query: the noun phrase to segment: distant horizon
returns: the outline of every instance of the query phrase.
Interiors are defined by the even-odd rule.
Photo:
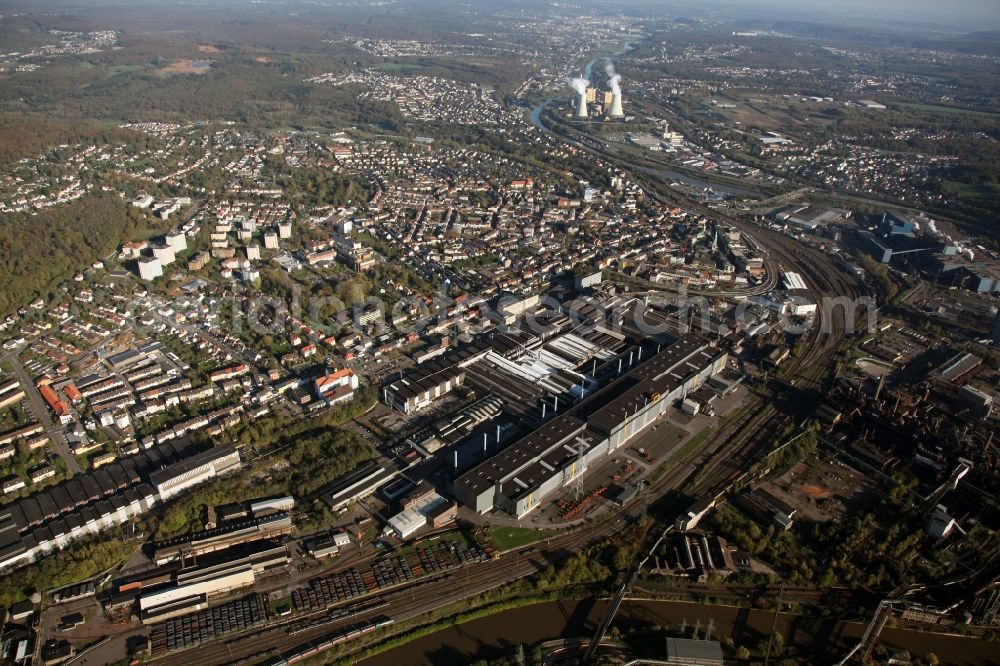
[[[956,0],[945,6],[933,0],[878,0],[872,3],[861,0],[842,0],[834,4],[821,0],[712,0],[694,3],[687,0],[662,3],[663,10],[689,11],[708,13],[719,11],[730,11],[749,14],[759,12],[761,17],[771,20],[784,17],[790,20],[834,20],[838,23],[856,23],[860,21],[877,20],[882,24],[893,23],[910,26],[921,25],[950,30],[960,29],[967,32],[1000,30],[1000,0]],[[652,0],[638,5],[651,9],[660,2]],[[744,16],[733,16],[731,20],[746,20]],[[637,4],[626,1],[623,5]]]
[[[851,26],[870,21],[877,21],[880,27],[914,28],[952,32],[1000,31],[1000,0],[954,0],[945,6],[934,0],[845,0],[832,4],[824,0],[685,0],[586,0],[579,5],[580,9],[628,10],[632,13],[652,16],[689,15],[736,22],[757,19],[829,22],[833,25]],[[328,5],[312,0],[176,0],[166,5],[158,0],[5,0],[2,13],[19,12],[34,13],[50,11],[68,11],[81,14],[92,8],[105,10],[117,7],[137,8],[146,5],[172,10],[196,10],[214,7],[226,7],[234,10],[247,9],[255,12],[300,6],[313,11],[337,8],[334,3]],[[416,6],[427,5],[430,12],[450,6],[446,0],[397,0],[394,4]],[[512,7],[522,6],[543,12],[548,8],[523,0],[512,0],[507,6]],[[472,0],[459,8],[477,5],[493,11],[498,6],[484,0]],[[373,0],[367,3],[371,9],[383,11],[387,5]],[[563,12],[566,6],[548,7]]]

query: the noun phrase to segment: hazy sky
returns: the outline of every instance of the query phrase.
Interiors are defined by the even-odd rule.
[[[776,19],[834,21],[841,24],[876,19],[883,25],[905,27],[921,24],[921,28],[968,31],[987,31],[1000,30],[1000,0],[570,0],[586,5],[591,1],[603,6],[631,5],[644,13],[666,14],[696,16],[710,13],[721,19],[750,20],[757,18],[772,20]],[[185,7],[226,6],[254,12],[299,6],[312,10],[324,7],[335,13],[338,0],[0,0],[0,13],[5,13],[15,6],[19,12],[41,9],[70,9],[84,13],[87,6],[101,7],[122,6],[131,8],[150,4],[183,10]],[[491,8],[502,7],[504,3],[491,0],[403,0],[403,4],[411,6],[426,5],[432,11],[447,11],[449,1],[478,4]],[[376,11],[385,11],[386,3],[375,0],[369,0]],[[544,9],[548,1],[530,3]],[[523,4],[529,0],[516,0]]]
[[[713,0],[719,5],[748,9],[758,9],[771,15],[780,12],[787,12],[790,17],[809,13],[821,16],[851,18],[878,17],[884,19],[897,19],[902,22],[939,21],[952,24],[963,24],[970,29],[992,30],[1000,28],[1000,0],[782,0]]]

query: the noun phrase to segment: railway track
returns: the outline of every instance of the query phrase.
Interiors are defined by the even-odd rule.
[[[619,513],[619,518],[584,527],[523,551],[505,554],[497,561],[477,564],[447,573],[441,578],[416,584],[375,597],[376,601],[389,603],[394,621],[401,622],[420,617],[434,610],[498,587],[508,582],[532,575],[593,544],[599,543],[619,530],[622,521],[634,520],[645,507],[633,506]],[[686,494],[703,494],[718,490],[727,485],[733,472],[745,470],[756,454],[782,430],[792,417],[780,413],[772,401],[753,395],[744,416],[722,428],[706,441],[704,450],[724,451],[724,455],[714,456],[701,466],[688,462],[681,464],[653,483],[648,492],[655,498],[669,488],[678,488],[695,473],[698,479],[685,488]],[[728,218],[727,222],[748,233],[788,270],[798,271],[819,299],[843,297],[854,298],[865,294],[863,287],[855,278],[840,270],[826,254],[773,231]],[[838,308],[828,310],[819,307],[817,313],[815,329],[807,333],[799,352],[781,373],[798,386],[823,387],[833,358],[847,334],[847,317],[854,315]],[[309,640],[315,640],[340,627],[325,625],[295,637],[265,636],[263,644],[279,649],[288,649]],[[234,657],[244,658],[259,647],[261,638],[250,638],[235,654],[228,645],[226,659],[221,651],[199,654],[200,663],[227,663]],[[816,590],[801,590],[802,600],[817,598]],[[161,663],[185,664],[188,660],[179,655],[178,660],[163,659]],[[718,212],[694,206],[712,217],[718,217]],[[647,188],[649,195],[660,198],[655,192]]]
[[[273,659],[274,654],[292,650],[361,622],[390,614],[395,624],[422,617],[427,613],[534,574],[620,531],[622,523],[634,520],[647,509],[635,503],[609,519],[562,534],[530,548],[504,554],[496,560],[473,564],[418,580],[408,585],[363,598],[373,609],[296,631],[291,635],[281,624],[152,660],[159,665],[253,663]],[[655,481],[646,492],[662,501],[663,491],[682,487],[689,496],[716,492],[728,485],[734,472],[744,471],[763,446],[769,444],[793,416],[780,413],[773,400],[752,394],[741,418],[723,427],[705,441],[703,451],[722,452],[699,463],[683,462]],[[726,219],[722,220],[750,235],[788,270],[799,272],[818,299],[866,295],[863,286],[853,277],[838,268],[826,254],[773,231],[741,221]],[[848,311],[820,307],[817,311],[816,328],[806,334],[798,353],[782,371],[782,375],[798,387],[824,388],[834,356],[847,335]],[[690,209],[718,218],[719,212],[698,205],[686,204]],[[647,194],[663,202],[667,201],[646,183]],[[609,157],[592,147],[575,144],[603,158]],[[815,597],[815,590],[801,591],[803,600]],[[643,183],[644,178],[633,172],[636,182]]]
[[[867,295],[865,288],[856,278],[837,267],[825,253],[770,229],[732,219],[724,220],[756,240],[782,268],[800,273],[807,285],[817,298],[817,313],[812,329],[805,333],[798,352],[781,370],[781,377],[798,390],[811,390],[819,393],[828,388],[829,372],[857,314],[857,306],[825,307],[830,299],[846,298],[848,303],[856,303],[858,298]],[[782,413],[772,400],[754,394],[744,408],[747,414],[736,423],[727,425],[712,437],[729,439],[725,454],[705,462],[693,483],[685,489],[686,494],[694,496],[716,495],[724,489],[734,476],[747,469],[757,452],[770,445],[795,415]],[[697,212],[718,217],[718,213],[695,205]],[[649,196],[658,196],[652,190]]]
[[[646,509],[638,503],[633,503],[614,516],[600,522],[590,524],[523,549],[506,553],[495,560],[470,564],[387,591],[332,604],[327,608],[334,609],[346,604],[363,603],[373,609],[351,614],[349,618],[339,618],[288,634],[287,628],[293,621],[250,632],[153,659],[151,663],[173,666],[188,666],[192,663],[205,664],[254,663],[274,658],[274,654],[291,650],[361,622],[388,614],[396,624],[425,616],[429,612],[535,574],[592,545],[597,545],[621,530],[622,525],[638,518]],[[679,465],[659,479],[651,492],[678,485],[692,473],[691,465]]]
[[[188,666],[192,663],[205,664],[251,663],[262,659],[250,659],[255,655],[273,654],[288,651],[364,621],[389,614],[395,624],[424,617],[431,611],[483,593],[540,571],[592,543],[599,543],[616,529],[612,521],[595,529],[581,530],[552,541],[552,551],[544,553],[536,549],[506,555],[495,561],[474,564],[448,572],[433,579],[417,581],[412,585],[367,597],[364,601],[371,604],[372,610],[354,614],[348,619],[337,619],[290,633],[285,627],[277,626],[212,643],[189,650],[166,655],[152,661],[158,664]]]

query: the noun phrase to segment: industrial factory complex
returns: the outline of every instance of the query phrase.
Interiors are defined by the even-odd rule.
[[[497,330],[421,364],[382,387],[383,402],[411,418],[448,401],[467,404],[464,408],[450,410],[451,416],[431,420],[406,441],[425,460],[437,455],[441,466],[452,469],[455,477],[449,489],[457,501],[479,514],[497,510],[521,520],[554,492],[580,480],[590,469],[634,439],[674,406],[691,416],[733,387],[733,377],[722,378],[729,356],[714,334],[691,332],[677,314],[645,306],[640,298],[598,290],[587,296],[570,295],[557,312],[543,311],[529,298],[521,309],[531,324]],[[642,322],[659,327],[659,332],[642,331]],[[341,506],[346,497],[339,496],[331,506]]]
[[[149,511],[152,507],[186,488],[239,468],[241,463],[239,452],[229,446],[218,446],[193,455],[188,440],[177,440],[152,449],[134,457],[106,465],[3,507],[0,511],[0,570],[36,560],[66,547],[73,541],[125,523]]]
[[[995,663],[1000,610],[1000,235],[992,221],[1000,214],[1000,116],[995,115],[997,46],[952,10],[934,40],[922,22],[867,14],[838,26],[804,10],[782,26],[766,8],[727,13],[664,3],[415,3],[225,3],[157,3],[156,12],[122,12],[102,1],[78,0],[69,14],[29,6],[0,14],[0,33],[18,37],[0,56],[11,142],[0,156],[0,494],[0,665],[285,666],[310,663],[453,664],[876,664]],[[546,602],[520,608],[525,593]]]
[[[621,78],[615,71],[613,66],[609,61],[605,69],[608,76],[608,85],[610,89],[604,92],[600,97],[598,89],[590,85],[590,79],[581,77],[569,79],[569,84],[575,91],[577,95],[574,116],[578,119],[585,119],[591,116],[590,105],[600,103],[600,113],[595,115],[603,115],[610,119],[620,119],[625,116],[622,104],[623,98],[620,84]]]
[[[291,560],[285,542],[293,527],[290,514],[284,510],[295,506],[291,497],[285,497],[255,503],[211,529],[155,543],[151,566],[142,571],[121,577],[114,581],[111,593],[105,596],[104,607],[108,615],[120,621],[137,614],[144,622],[157,621],[203,609],[211,598],[251,586],[259,577],[287,564]]]
[[[639,365],[616,378],[559,415],[555,416],[528,435],[458,478],[454,485],[455,496],[463,503],[480,513],[500,509],[521,519],[536,507],[542,499],[586,473],[590,465],[621,447],[664,414],[668,406],[683,400],[713,375],[722,371],[727,362],[727,353],[716,348],[706,339],[696,334],[688,334],[642,361],[643,346],[638,346],[628,353]]]

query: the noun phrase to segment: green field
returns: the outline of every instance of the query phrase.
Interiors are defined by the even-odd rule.
[[[107,67],[106,78],[112,78],[119,75],[140,70],[142,67],[138,65],[114,65]]]
[[[0,410],[0,432],[5,432],[25,426],[32,420],[24,405],[23,399],[22,401]]]
[[[422,66],[417,64],[392,62],[378,64],[378,68],[390,72],[397,72],[411,70],[417,70],[422,69]]]
[[[973,199],[990,200],[1000,198],[1000,184],[975,184],[963,183],[955,181],[943,181],[941,184],[945,191],[955,196],[965,199]]]
[[[672,453],[669,459],[670,462],[675,462],[683,459],[689,455],[700,446],[701,446],[710,435],[713,429],[713,426],[707,426],[696,434],[678,449]]]
[[[739,152],[734,155],[739,161],[752,164],[758,164],[762,162],[761,159],[753,155],[743,152]]]
[[[288,611],[293,610],[293,605],[291,597],[289,596],[269,600],[269,607],[271,614],[276,616]]]
[[[977,116],[989,118],[997,118],[1000,114],[994,112],[982,111],[942,105],[904,102],[892,102],[889,107],[899,107],[905,110],[923,111],[948,114]]]
[[[551,530],[501,526],[492,526],[490,530],[490,537],[498,551],[506,551],[536,542],[558,534],[558,530]]]

